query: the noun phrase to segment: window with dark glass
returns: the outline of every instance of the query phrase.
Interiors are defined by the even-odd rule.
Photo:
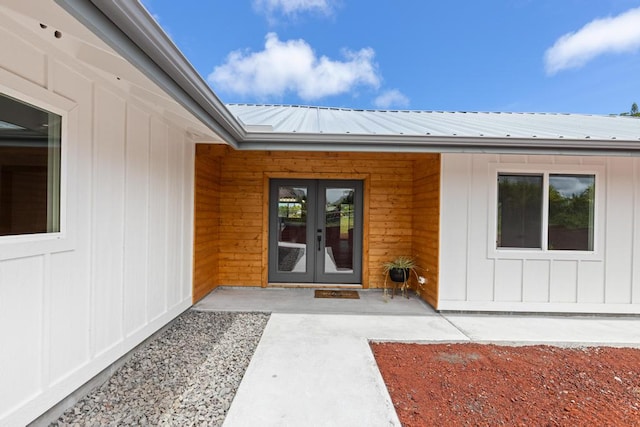
[[[541,248],[542,205],[543,189],[543,175],[515,175],[499,174],[498,179],[498,247],[511,248]]]
[[[498,174],[497,244],[497,248],[543,248],[543,228],[546,224],[547,241],[545,250],[563,250],[594,251],[594,221],[595,175],[577,174]],[[548,198],[548,212],[543,211],[544,197]],[[548,194],[544,190],[545,180],[548,182]]]
[[[60,164],[61,116],[4,95],[0,93],[0,236],[56,232],[60,231]]]
[[[593,251],[595,175],[561,175],[551,174],[549,178],[549,203],[548,236],[548,250],[576,250]]]

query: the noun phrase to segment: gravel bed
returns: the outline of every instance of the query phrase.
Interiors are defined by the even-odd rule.
[[[105,383],[69,409],[55,422],[52,426],[123,425],[197,425],[220,426],[223,421],[268,320],[269,315],[262,313],[237,313],[205,312],[190,310],[181,315],[162,333],[155,339],[136,350],[129,360]]]

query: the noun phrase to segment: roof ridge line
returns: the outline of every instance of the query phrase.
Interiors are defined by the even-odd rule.
[[[330,110],[341,111],[364,112],[389,113],[422,113],[429,114],[433,113],[444,114],[494,114],[517,115],[538,115],[561,116],[578,116],[601,117],[613,117],[609,114],[581,113],[559,112],[512,111],[492,111],[452,110],[435,109],[433,110],[417,109],[374,109],[345,107],[323,106],[318,106],[302,104],[255,103],[232,103],[224,103],[225,106],[271,107],[278,108],[297,108],[313,110]],[[617,115],[613,115],[615,118]]]

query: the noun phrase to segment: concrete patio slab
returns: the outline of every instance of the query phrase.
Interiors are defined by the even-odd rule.
[[[563,345],[598,345],[640,347],[640,317],[568,316],[536,315],[477,314],[444,314],[443,316],[474,342],[495,342],[525,344],[540,343]]]
[[[401,426],[369,346],[368,340],[435,341],[467,341],[466,337],[440,316],[380,316],[291,314],[273,313],[223,424],[230,427],[270,426]]]
[[[364,314],[387,315],[430,315],[437,316],[436,312],[427,304],[415,295],[408,299],[397,295],[393,299],[384,297],[382,290],[378,289],[367,290],[357,289],[360,299],[314,298],[314,289],[308,288],[296,288],[218,287],[193,307],[198,310],[225,311],[242,311],[253,312],[317,314]]]
[[[368,341],[443,342],[487,342],[509,344],[602,345],[640,347],[640,317],[479,314],[438,313],[416,297],[385,300],[380,290],[359,290],[361,300],[313,299],[313,289],[218,288],[196,305],[193,309],[224,311],[271,311],[271,317],[226,417],[224,427],[275,426],[400,426],[399,421],[370,349]]]

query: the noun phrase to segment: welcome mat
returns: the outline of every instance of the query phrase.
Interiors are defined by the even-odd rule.
[[[359,299],[359,295],[357,291],[349,290],[315,290],[315,298],[332,298],[355,299]]]

